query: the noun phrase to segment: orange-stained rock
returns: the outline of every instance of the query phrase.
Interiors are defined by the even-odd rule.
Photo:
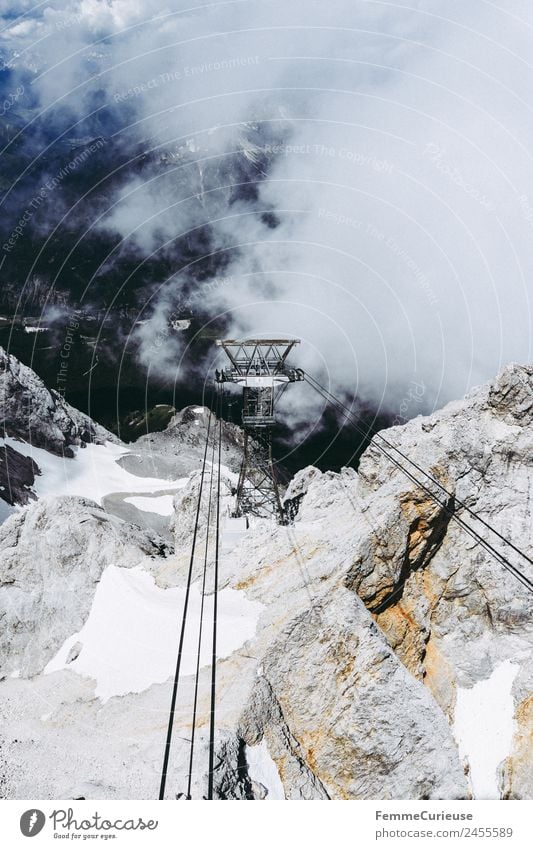
[[[518,705],[515,715],[517,726],[513,739],[511,754],[503,765],[504,799],[533,799],[533,793],[533,696],[530,696]]]

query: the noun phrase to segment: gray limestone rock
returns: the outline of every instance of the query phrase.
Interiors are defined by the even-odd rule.
[[[448,723],[427,689],[413,679],[397,659],[361,602],[352,593],[339,588],[336,593],[328,595],[318,608],[318,616],[305,611],[284,628],[263,659],[263,675],[268,684],[267,708],[257,701],[244,717],[245,737],[257,738],[259,728],[278,740],[271,748],[285,782],[288,798],[335,798],[354,799],[385,798],[466,798],[468,790]],[[279,743],[280,737],[285,740],[283,750]]]
[[[143,435],[134,443],[134,452],[121,460],[120,464],[129,471],[140,476],[159,476],[170,479],[186,476],[197,469],[202,463],[209,420],[209,407],[192,405],[185,408],[173,416],[164,431]],[[228,422],[222,422],[222,463],[236,473],[239,469],[242,457],[243,437],[242,429],[236,425]],[[218,428],[218,419],[212,414],[211,423],[211,434]]]
[[[495,415],[501,416],[506,422],[524,427],[533,423],[533,366],[512,365],[502,371],[490,386],[488,397],[488,402]]]
[[[58,392],[47,389],[43,381],[30,369],[0,347],[0,419],[3,435],[10,436],[47,450],[55,454],[73,457],[72,445],[82,446],[90,442],[102,443],[107,440],[118,442],[117,438],[67,403]]]
[[[32,488],[36,476],[42,474],[36,462],[30,457],[25,456],[8,445],[0,446],[0,496],[8,505],[23,505],[35,500],[36,496]]]

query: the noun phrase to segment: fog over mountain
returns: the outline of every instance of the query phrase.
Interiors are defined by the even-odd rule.
[[[76,303],[94,306],[133,305],[142,324],[120,325],[109,344],[115,353],[141,364],[145,374],[179,385],[196,370],[201,380],[216,352],[197,335],[276,333],[301,337],[298,363],[347,396],[402,420],[442,405],[495,374],[504,363],[531,360],[530,278],[533,260],[533,175],[529,140],[533,121],[529,96],[533,73],[529,50],[533,13],[528,3],[508,1],[502,9],[489,2],[353,2],[280,4],[276,2],[154,3],[90,2],[2,3],[3,173],[2,272],[6,283],[29,283],[40,275],[50,292],[40,307],[48,317],[54,290],[74,292]],[[295,424],[317,414],[316,400],[300,392]],[[168,320],[191,314],[196,321],[190,333],[168,333]]]

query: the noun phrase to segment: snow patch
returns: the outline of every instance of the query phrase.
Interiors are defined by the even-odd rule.
[[[100,503],[105,496],[115,492],[140,493],[144,494],[156,491],[174,491],[186,485],[187,478],[182,478],[172,481],[157,478],[139,477],[123,469],[117,462],[120,457],[130,453],[127,448],[108,442],[103,445],[89,444],[84,448],[73,447],[75,458],[62,458],[29,444],[6,437],[5,442],[20,453],[33,458],[43,474],[36,477],[33,488],[38,497],[54,495],[72,495],[86,497]]]
[[[111,565],[106,568],[98,585],[89,617],[81,631],[69,637],[44,670],[45,674],[66,668],[70,650],[77,641],[83,643],[79,656],[68,665],[68,669],[97,680],[96,695],[105,701],[113,696],[145,690],[153,684],[166,682],[174,671],[186,588],[158,588],[152,576],[140,567],[128,569]],[[257,622],[264,605],[247,599],[243,592],[227,588],[218,593],[218,658],[227,657],[255,634]],[[191,589],[182,661],[182,675],[194,674],[196,662],[197,635],[201,598],[199,584],[194,584]],[[212,631],[208,624],[204,632],[201,666],[210,664]],[[204,623],[212,622],[212,597],[206,597]]]
[[[234,518],[226,517],[221,534],[221,550],[224,554],[228,554],[236,548],[242,539],[247,533],[246,522],[246,518]]]
[[[173,495],[153,496],[155,497],[145,496],[128,497],[123,500],[133,505],[142,511],[156,513],[162,516],[170,516],[174,513],[173,500]]]
[[[495,668],[492,674],[488,679],[478,682],[471,688],[458,688],[454,720],[454,733],[458,744],[460,755],[469,762],[473,794],[476,799],[500,799],[498,781],[498,766],[510,753],[514,729],[514,704],[511,691],[512,685],[520,667],[508,659]]]
[[[248,768],[248,773],[251,780],[263,786],[267,791],[266,800],[285,800],[284,788],[280,779],[277,767],[269,752],[265,738],[259,744],[252,746],[246,746],[245,751],[245,755]]]

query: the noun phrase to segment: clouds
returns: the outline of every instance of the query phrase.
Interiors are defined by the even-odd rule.
[[[110,116],[113,137],[156,165],[127,177],[99,225],[116,231],[133,250],[172,257],[175,237],[205,231],[210,237],[193,249],[220,257],[233,284],[205,289],[204,315],[223,313],[233,333],[284,333],[304,339],[297,356],[306,368],[330,376],[336,389],[398,414],[414,383],[425,391],[408,415],[440,405],[490,377],[508,360],[531,360],[531,314],[533,174],[530,145],[533,123],[531,44],[533,13],[526,3],[512,2],[503,10],[481,0],[467,4],[440,0],[408,7],[401,3],[353,2],[283,4],[279,2],[166,3],[90,2],[53,3],[6,22],[3,60],[38,69],[32,85],[44,114],[65,107],[77,134],[100,113]],[[178,297],[180,286],[205,286],[176,261],[176,272],[152,291],[155,330]]]
[[[517,49],[507,27],[503,44],[498,34],[508,17],[477,19],[475,28],[460,10],[458,24],[416,14],[406,14],[406,36],[392,26],[380,37],[358,33],[350,56],[325,47],[321,55],[297,59],[301,77],[313,84],[312,100],[302,120],[295,109],[295,129],[262,187],[260,196],[277,210],[282,225],[253,248],[260,270],[234,305],[237,327],[263,333],[273,326],[302,335],[308,342],[304,366],[328,369],[335,384],[397,412],[413,380],[425,385],[424,410],[467,392],[472,385],[491,377],[504,362],[531,359],[531,245],[526,207],[532,192],[531,161],[526,141],[531,128],[531,109],[524,83],[531,84],[531,67],[523,54],[523,28],[517,24]],[[265,304],[258,304],[259,283],[266,274],[278,293]]]

